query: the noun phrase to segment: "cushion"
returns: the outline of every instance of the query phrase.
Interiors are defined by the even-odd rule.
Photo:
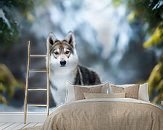
[[[138,99],[141,100],[148,102],[151,102],[149,100],[148,87],[148,83],[143,83],[145,84],[140,84],[139,90]]]
[[[64,101],[69,102],[77,100],[85,99],[84,94],[85,93],[101,93],[102,89],[102,87],[110,85],[108,84],[104,83],[106,84],[92,85],[83,85],[85,86],[81,85],[73,85],[69,83],[66,85],[67,90],[66,99],[66,100]]]
[[[125,98],[125,93],[113,93],[109,94],[101,93],[84,93],[84,97],[87,99],[98,98]]]
[[[138,94],[138,98],[135,98],[141,100],[148,102],[151,102],[149,100],[148,87],[148,83],[143,83],[145,84],[140,84],[139,87]],[[132,91],[135,91],[137,94],[137,89],[136,91],[137,87],[137,86],[136,85],[138,85],[138,84],[128,84],[120,85],[116,85],[110,84],[109,87],[110,85],[109,92],[110,93],[112,93],[112,91],[117,92],[121,92],[125,90],[121,90],[124,88],[125,89],[129,87],[133,87],[131,88],[133,89],[134,85],[136,86],[136,88]],[[113,88],[113,86],[115,87],[115,86],[119,88]],[[125,96],[128,97],[128,95]],[[106,91],[105,92],[106,94]]]
[[[78,100],[85,99],[84,94],[85,93],[101,93],[101,90],[102,86],[86,87],[88,86],[84,87],[74,86],[75,98],[75,100]]]
[[[110,84],[111,88],[111,91],[114,93],[125,93],[126,94],[125,97],[127,98],[131,98],[138,99],[139,88],[139,84],[132,84],[126,85],[128,84],[124,85],[118,85]]]

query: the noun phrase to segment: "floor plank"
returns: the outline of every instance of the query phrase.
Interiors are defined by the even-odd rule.
[[[24,127],[24,128],[33,127],[38,123],[29,123],[29,124]]]
[[[18,130],[23,128],[27,125],[28,125],[28,123],[26,124],[22,123],[21,124],[15,127],[14,130]]]
[[[15,122],[5,122],[7,123],[0,122],[0,130],[17,130],[25,128],[39,126],[43,125],[43,121],[42,123],[40,122],[31,122],[26,124],[17,122],[13,123]]]
[[[15,123],[6,123],[0,127],[0,130],[4,130],[5,129]]]
[[[34,126],[42,126],[44,124],[42,123],[38,123]]]
[[[0,122],[0,127],[5,124],[4,122]]]
[[[6,128],[3,130],[15,130],[15,127],[19,126],[21,123],[15,123]]]

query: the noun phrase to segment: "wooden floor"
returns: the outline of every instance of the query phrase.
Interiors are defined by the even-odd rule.
[[[19,129],[31,127],[38,126],[42,125],[44,123],[29,123],[25,124],[23,123],[19,123],[15,122],[17,123],[11,122],[8,122],[4,123],[0,123],[0,130],[19,130]]]

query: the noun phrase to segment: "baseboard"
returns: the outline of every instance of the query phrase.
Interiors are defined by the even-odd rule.
[[[0,112],[0,122],[24,122],[24,112]],[[27,117],[27,122],[44,122],[47,116],[47,113],[39,112],[41,113],[37,112],[28,112]]]

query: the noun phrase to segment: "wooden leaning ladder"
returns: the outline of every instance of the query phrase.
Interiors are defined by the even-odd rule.
[[[28,43],[28,56],[27,67],[26,82],[25,92],[24,105],[24,124],[26,124],[27,120],[28,105],[29,106],[46,107],[47,109],[47,117],[49,114],[49,86],[50,80],[49,82],[50,71],[49,56],[49,46],[47,43],[47,54],[45,55],[32,55],[30,51],[30,40]],[[29,80],[29,74],[33,72],[36,73],[46,73],[47,75],[47,87],[45,88],[40,88],[30,89],[28,88]],[[28,100],[27,102],[28,96],[28,91],[47,91],[47,103],[45,104],[28,104]],[[30,59],[32,58],[46,58],[47,61],[46,70],[33,70],[31,69],[30,71]]]

